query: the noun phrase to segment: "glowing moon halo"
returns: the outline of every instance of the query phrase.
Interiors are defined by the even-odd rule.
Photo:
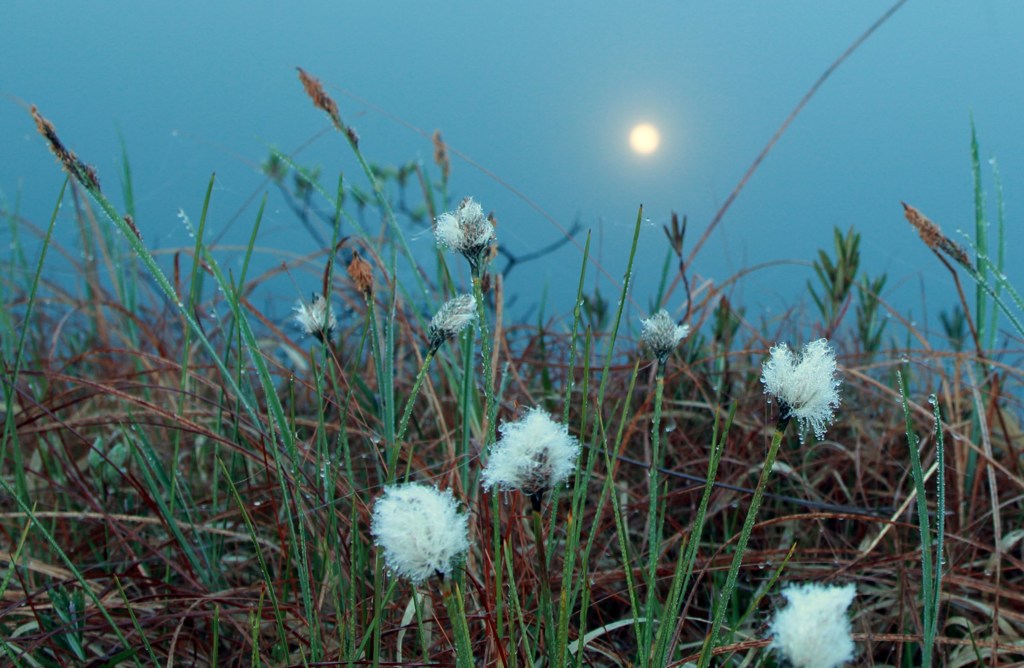
[[[642,155],[649,155],[653,153],[658,149],[660,142],[660,134],[655,126],[648,123],[639,123],[632,128],[629,137],[629,143],[632,150],[636,153]]]

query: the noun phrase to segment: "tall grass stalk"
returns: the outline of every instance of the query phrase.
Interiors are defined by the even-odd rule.
[[[623,277],[622,285],[609,339],[606,343],[605,360],[596,400],[599,406],[604,404],[604,398],[610,376],[610,369],[618,333],[625,305],[630,294],[633,268],[643,216],[643,207],[639,206],[629,254]],[[640,610],[635,586],[632,575],[629,538],[624,526],[622,512],[618,498],[615,494],[610,494],[616,530],[631,608],[634,612]],[[596,414],[591,443],[598,447],[604,458],[605,467],[608,473],[606,485],[610,485],[615,467],[612,463],[612,454],[608,448],[607,435],[600,414]],[[626,424],[628,412],[628,401],[623,401],[622,404],[617,437],[614,442],[617,453]],[[634,365],[630,376],[629,389],[625,396],[631,398],[639,368],[639,358]],[[634,614],[633,619],[634,632],[637,639],[641,639],[641,629],[638,617]],[[640,664],[645,655],[641,647],[641,654],[638,661]],[[605,490],[602,490],[602,501],[605,497]],[[592,546],[588,545],[587,553]]]
[[[557,636],[555,643],[556,649],[553,665],[567,666],[570,620],[581,590],[587,586],[573,577],[576,567],[583,523],[581,518],[590,485],[592,470],[585,465],[583,456],[577,458],[577,467],[574,478],[575,482],[568,512],[565,543],[556,628]],[[570,421],[570,409],[576,385],[575,374],[577,355],[578,336],[582,313],[581,308],[588,264],[591,236],[588,232],[584,247],[577,290],[574,302],[569,348],[568,371],[566,378],[562,422],[568,425]],[[584,368],[579,421],[581,434],[588,418],[587,388],[588,368]],[[588,553],[584,553],[580,559],[586,560]],[[584,359],[590,359],[585,353]]]
[[[455,637],[456,655],[456,668],[473,668],[475,664],[472,648],[470,642],[470,637],[463,595],[457,582],[451,582],[446,578],[442,583],[442,594],[452,625],[452,630]]]
[[[212,177],[208,183],[201,210],[198,227],[194,232],[195,243],[192,255],[192,265],[189,281],[189,294],[186,304],[188,309],[195,311],[199,309],[202,290],[201,274],[198,272],[203,258],[202,247],[214,182]],[[188,386],[191,375],[190,364],[192,349],[192,330],[186,329],[183,335],[184,339],[182,349],[178,410],[179,414],[184,413],[189,388]],[[176,469],[171,474],[168,504],[170,516],[174,516],[178,502],[178,486],[179,476]],[[183,432],[175,431],[172,449],[172,461],[179,461]],[[170,564],[165,569],[165,577],[170,578]]]
[[[487,318],[486,303],[482,288],[482,276],[474,275],[472,279],[472,287],[477,306],[477,326],[479,334],[481,357],[484,401],[483,401],[482,424],[484,428],[484,443],[486,449],[494,443],[496,431],[495,421],[497,408],[495,398],[492,359],[492,346],[491,333]],[[464,458],[468,458],[468,452],[463,452]],[[466,484],[470,484],[468,479],[464,479]]]
[[[661,499],[661,492],[659,483],[663,457],[660,446],[662,405],[664,393],[666,363],[659,361],[657,366],[651,436],[651,458],[648,470],[648,509],[646,527],[648,558],[645,571],[646,596],[645,615],[648,621],[644,628],[644,636],[641,642],[645,646],[650,646],[653,640],[657,605],[657,572],[661,554],[661,524],[658,519],[666,504]]]
[[[67,186],[69,180],[65,179],[62,185],[47,227],[34,274],[29,287],[28,296],[23,323],[17,341],[13,363],[9,368],[9,375],[3,383],[5,403],[4,439],[0,445],[0,461],[5,461],[9,446],[14,464],[15,488],[20,499],[27,502],[29,498],[21,450],[17,443],[17,431],[15,421],[15,410],[18,381],[24,363],[27,337],[31,329],[28,325],[31,321],[42,274],[46,255],[51,243],[53,232]]]
[[[664,605],[659,616],[663,620],[675,620],[679,618],[685,594],[688,590],[703,532],[707,512],[719,465],[736,411],[736,405],[732,404],[723,426],[717,414],[714,423],[714,429],[709,450],[709,461],[703,494],[680,556],[676,561],[675,567]],[[655,638],[651,665],[667,665],[671,656],[671,649],[682,623],[681,619],[678,624],[663,623],[658,626]]]
[[[763,464],[761,472],[734,551],[734,555],[728,571],[725,585],[717,599],[711,631],[707,638],[698,664],[698,668],[705,668],[710,665],[714,650],[718,645],[718,639],[725,616],[731,607],[732,597],[737,581],[739,571],[756,518],[762,502],[769,478],[787,427],[791,420],[789,412],[783,412],[776,423],[771,442]]]
[[[933,666],[933,654],[939,629],[941,582],[945,563],[944,550],[945,524],[945,477],[944,440],[941,415],[937,399],[933,394],[929,399],[935,423],[936,469],[936,486],[935,537],[933,545],[931,516],[928,507],[928,492],[919,448],[920,440],[913,428],[908,400],[908,391],[902,373],[897,371],[898,388],[902,403],[905,421],[908,450],[910,454],[920,540],[923,636],[921,643],[921,666]]]
[[[551,595],[551,583],[548,568],[548,552],[545,541],[543,527],[543,518],[540,506],[539,502],[532,502],[531,523],[536,551],[536,556],[539,584],[539,621],[540,631],[537,636],[544,639],[543,645],[550,661],[556,654],[557,634],[554,628]]]

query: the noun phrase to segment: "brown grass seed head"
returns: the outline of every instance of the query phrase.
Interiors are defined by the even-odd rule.
[[[315,106],[328,114],[334,123],[339,129],[343,129],[343,125],[338,107],[335,101],[325,92],[321,83],[318,79],[309,74],[301,67],[297,67],[298,74],[305,91],[312,101]]]
[[[446,145],[439,130],[435,130],[432,137],[434,152],[434,161],[441,169],[444,181],[447,181],[449,177],[451,164]]]
[[[36,124],[38,133],[46,139],[52,151],[61,163],[68,174],[75,178],[86,188],[100,191],[100,184],[98,176],[94,168],[80,160],[71,150],[66,148],[57,135],[54,124],[40,114],[36,106],[32,105],[31,112]]]
[[[372,267],[366,260],[361,257],[357,251],[353,251],[352,259],[347,267],[348,274],[359,292],[365,295],[373,294],[373,278]]]
[[[960,246],[944,235],[939,227],[913,207],[902,201],[906,219],[918,232],[921,238],[928,247],[935,252],[942,251],[959,263],[965,266],[970,266],[970,260],[965,250]]]

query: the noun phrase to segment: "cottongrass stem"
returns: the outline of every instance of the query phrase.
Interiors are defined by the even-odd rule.
[[[337,322],[333,311],[327,299],[322,295],[313,293],[311,303],[308,304],[299,299],[293,309],[295,313],[294,320],[297,325],[305,334],[314,336],[321,342],[329,342],[333,335]]]
[[[836,375],[836,362],[834,350],[824,338],[806,344],[798,359],[784,342],[775,346],[770,350],[770,358],[763,363],[761,378],[765,393],[775,397],[780,403],[780,418],[798,418],[801,429],[801,440],[807,427],[812,428],[818,439],[823,438],[826,427],[833,422],[835,409],[839,406],[839,388],[841,381]]]
[[[443,304],[432,319],[427,329],[428,348],[422,364],[416,376],[412,390],[406,402],[397,432],[396,443],[401,443],[408,427],[414,405],[435,354],[446,341],[456,336],[477,317],[475,296],[467,294],[456,297]],[[398,456],[398,448],[395,448],[393,457],[389,461],[389,473],[393,472]],[[406,468],[406,481],[410,472],[410,467]],[[410,452],[408,461],[411,466],[412,457]]]
[[[796,668],[836,668],[853,659],[855,650],[851,634],[851,626],[847,613],[856,593],[855,585],[829,586],[813,583],[788,586],[781,592],[788,602],[785,608],[777,611],[770,628],[773,637],[771,647],[777,651]]]
[[[646,573],[648,596],[647,616],[650,620],[653,616],[654,597],[657,562],[660,551],[658,547],[661,542],[661,527],[658,520],[660,472],[663,461],[660,439],[661,433],[661,418],[667,361],[669,356],[689,332],[689,325],[678,325],[665,309],[661,309],[655,314],[641,321],[643,328],[641,340],[658,362],[657,370],[651,440],[651,456],[648,469],[648,513],[646,527],[648,550],[648,563]],[[653,633],[653,624],[645,626],[645,644],[649,644]]]
[[[766,393],[776,397],[782,405],[769,448],[735,548],[733,559],[726,577],[726,583],[717,602],[711,632],[708,637],[698,665],[702,668],[709,666],[713,651],[719,641],[718,637],[736,585],[741,564],[784,435],[790,421],[795,417],[805,426],[811,425],[820,439],[823,435],[826,424],[831,424],[834,412],[839,403],[838,388],[841,381],[835,377],[836,365],[834,353],[824,338],[805,345],[800,360],[796,362],[787,345],[781,344],[771,349],[771,357],[763,365],[762,379]]]
[[[450,490],[442,492],[435,487],[417,483],[409,483],[386,488],[382,496],[375,502],[371,523],[371,532],[378,547],[382,549],[387,568],[396,575],[407,579],[414,584],[418,584],[435,575],[443,579],[451,573],[455,565],[469,549],[468,530],[468,516],[461,512]]]
[[[492,450],[487,464],[482,474],[483,489],[497,488],[503,491],[519,490],[530,498],[535,510],[539,510],[542,494],[563,482],[575,471],[580,445],[576,438],[570,435],[565,426],[553,420],[547,412],[540,408],[533,408],[517,421],[503,423],[500,428],[501,439]]]
[[[543,630],[541,634],[549,648],[553,647],[554,631],[548,562],[541,511],[543,493],[568,479],[575,470],[580,448],[578,440],[569,434],[565,426],[553,420],[549,414],[538,406],[524,413],[519,420],[503,423],[500,428],[501,440],[494,446],[482,475],[482,484],[485,489],[496,488],[503,491],[518,490],[530,499],[532,510],[532,524],[540,585],[540,617]]]

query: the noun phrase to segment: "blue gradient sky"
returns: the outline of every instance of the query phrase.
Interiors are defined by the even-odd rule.
[[[96,166],[110,191],[116,191],[121,132],[132,160],[141,229],[150,245],[165,247],[189,243],[176,215],[180,206],[197,219],[209,173],[219,174],[211,228],[217,233],[252,194],[265,188],[257,168],[271,146],[291,150],[327,125],[300,91],[294,69],[298,64],[322,79],[362,138],[362,149],[377,163],[431,160],[430,141],[342,93],[348,90],[418,127],[442,130],[447,141],[524,194],[566,228],[576,219],[594,229],[597,252],[612,274],[620,276],[638,203],[651,221],[643,227],[635,298],[645,306],[666,251],[661,228],[673,210],[689,215],[694,242],[758,152],[814,80],[892,2],[819,0],[812,2],[477,3],[267,2],[88,3],[20,3],[6,8],[0,34],[0,188],[8,205],[19,199],[22,213],[43,225],[63,178],[16,99],[37,104],[79,155]],[[954,303],[948,277],[901,217],[900,199],[917,206],[950,233],[973,225],[968,126],[973,113],[985,159],[996,155],[1004,179],[1011,254],[1024,246],[1018,221],[1024,200],[1024,84],[1024,3],[1013,0],[927,2],[912,0],[836,72],[770,155],[698,258],[694,270],[718,281],[753,263],[792,261],[754,274],[735,295],[756,313],[778,313],[803,293],[817,249],[831,245],[833,225],[860,229],[865,267],[891,273],[887,298],[921,318],[923,285],[932,310]],[[500,217],[502,241],[518,253],[558,239],[559,232],[527,203],[494,179],[457,159],[452,176],[454,194],[471,194]],[[547,281],[556,312],[570,308],[581,252],[568,247],[563,254],[511,277],[531,292]],[[272,201],[261,244],[310,253],[316,245],[296,230],[290,211]],[[323,165],[329,180],[351,164],[338,137],[327,135],[303,159]],[[646,159],[630,154],[626,140],[630,127],[643,119],[660,127],[662,149]],[[235,222],[227,241],[243,243],[255,211],[254,205]],[[296,296],[294,284],[277,286],[283,311]],[[429,236],[413,237],[413,247],[429,247]]]

